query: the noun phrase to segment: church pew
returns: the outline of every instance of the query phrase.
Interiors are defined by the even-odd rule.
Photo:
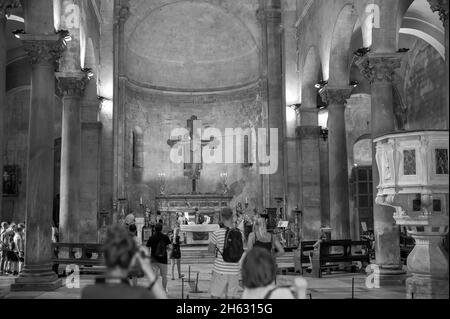
[[[84,244],[62,243],[52,243],[53,251],[57,251],[52,260],[53,264],[60,265],[75,265],[80,267],[80,272],[89,270],[89,272],[98,273],[104,272],[105,268],[104,264],[103,245],[101,244]]]
[[[337,240],[332,241],[324,241],[320,243],[318,249],[314,250],[312,258],[312,274],[314,278],[322,278],[322,270],[328,269],[339,268],[340,264],[356,262],[365,262],[370,263],[370,255],[369,250],[371,243],[367,241]],[[360,248],[364,246],[364,250]]]

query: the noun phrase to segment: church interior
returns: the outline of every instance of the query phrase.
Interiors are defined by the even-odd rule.
[[[80,291],[102,269],[100,249],[110,225],[131,221],[136,225],[138,242],[144,245],[153,232],[155,223],[161,223],[166,234],[183,218],[181,252],[183,280],[168,281],[168,297],[176,299],[207,299],[213,255],[208,253],[208,240],[221,222],[221,210],[229,206],[243,222],[246,239],[256,215],[265,216],[269,230],[279,238],[286,254],[277,258],[278,272],[277,282],[288,284],[298,276],[307,278],[309,299],[343,299],[356,294],[359,299],[448,299],[449,163],[448,0],[25,0],[0,0],[0,166],[3,170],[0,188],[0,221],[24,228],[24,258],[21,272],[0,275],[0,298],[80,298]],[[72,264],[81,275],[81,287],[67,287]],[[312,247],[323,235],[327,238],[327,249]],[[58,243],[53,239],[54,228],[59,233]],[[366,284],[372,275],[374,286]]]

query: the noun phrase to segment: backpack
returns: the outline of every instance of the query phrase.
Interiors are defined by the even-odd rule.
[[[157,244],[155,251],[154,256],[158,258],[163,258],[165,257],[167,253],[167,249],[166,244],[163,239],[160,239]]]
[[[223,252],[221,253],[224,261],[230,263],[236,263],[240,261],[244,252],[243,241],[242,235],[241,231],[235,228],[233,229],[227,228],[226,235],[225,233],[225,238]]]

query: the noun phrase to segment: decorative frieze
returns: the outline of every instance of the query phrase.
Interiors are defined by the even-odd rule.
[[[392,82],[394,74],[396,69],[400,68],[402,58],[404,53],[394,53],[390,54],[368,54],[359,58],[356,62],[356,64],[359,68],[362,75],[366,77],[371,84],[378,82]]]

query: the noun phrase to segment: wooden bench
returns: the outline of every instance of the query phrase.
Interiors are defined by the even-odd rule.
[[[103,244],[79,244],[57,243],[53,243],[52,247],[54,252],[56,249],[58,252],[58,256],[54,255],[52,261],[54,265],[76,265],[80,267],[80,272],[89,270],[89,272],[98,273],[103,273],[105,269],[103,250]]]
[[[337,240],[333,241],[325,241],[321,242],[318,248],[314,250],[312,258],[312,274],[314,278],[322,278],[322,270],[327,270],[331,271],[331,269],[339,268],[342,263],[363,262],[370,263],[370,255],[369,250],[371,243],[367,241]]]

